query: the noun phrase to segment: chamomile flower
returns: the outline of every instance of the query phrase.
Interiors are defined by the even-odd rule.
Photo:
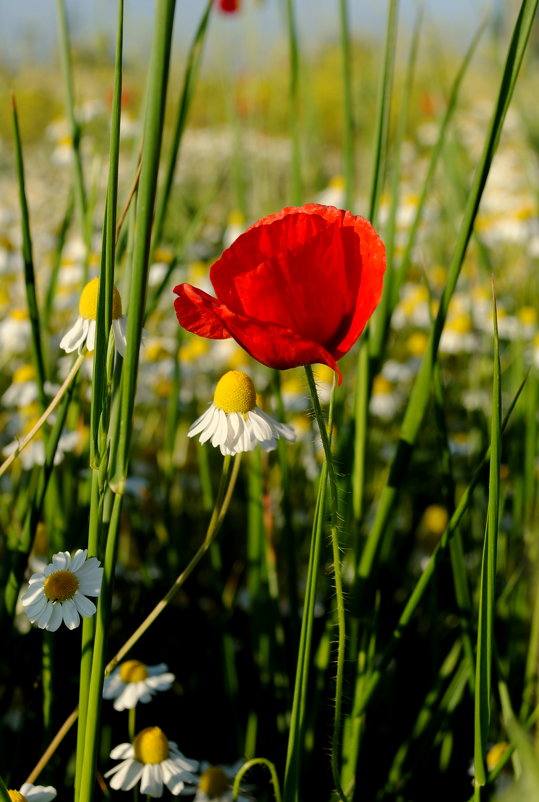
[[[95,556],[87,559],[87,549],[78,549],[72,558],[68,551],[56,553],[42,572],[35,573],[30,577],[28,590],[22,597],[22,602],[31,623],[36,623],[39,628],[55,632],[63,621],[69,629],[76,629],[80,623],[80,616],[90,617],[96,613],[96,605],[86,597],[100,595],[103,570]]]
[[[149,702],[154,694],[158,691],[169,690],[175,678],[174,674],[167,671],[167,667],[164,663],[154,666],[148,666],[137,660],[129,660],[124,662],[104,680],[103,697],[107,699],[114,699],[114,709],[120,711],[133,708],[140,702],[144,703]]]
[[[24,783],[19,790],[8,790],[8,794],[12,802],[49,802],[56,797],[57,791],[51,786],[35,786],[30,783]]]
[[[231,766],[214,765],[201,763],[201,772],[195,796],[191,802],[233,802],[232,789],[234,778],[244,761],[239,761]],[[241,794],[237,797],[238,802],[249,802],[249,797]]]
[[[84,288],[80,297],[79,308],[79,315],[75,323],[64,336],[60,342],[60,348],[69,353],[77,350],[80,355],[85,344],[89,352],[95,349],[96,324],[99,282],[99,278],[93,278]],[[112,325],[116,349],[121,356],[125,355],[126,339],[126,316],[122,315],[122,307],[120,295],[116,287],[114,287],[112,305]]]
[[[187,784],[197,784],[198,778],[194,773],[198,767],[198,762],[185,758],[179,750],[176,743],[169,741],[163,732],[159,727],[147,727],[137,734],[132,743],[123,743],[115,747],[110,754],[110,758],[122,761],[105,773],[104,777],[111,777],[110,784],[112,789],[129,791],[140,781],[140,793],[155,797],[162,797],[164,784],[174,796],[180,794]]]
[[[233,370],[226,373],[217,384],[214,395],[213,402],[202,416],[193,423],[188,432],[189,438],[200,434],[200,443],[210,440],[213,446],[219,446],[223,455],[232,455],[252,450],[259,444],[266,452],[275,448],[277,439],[281,436],[290,441],[295,441],[295,434],[291,427],[278,422],[265,413],[256,405],[256,391],[250,378],[243,371]]]

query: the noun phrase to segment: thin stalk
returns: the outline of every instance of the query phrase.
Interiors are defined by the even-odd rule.
[[[25,437],[18,441],[17,447],[4,462],[0,467],[0,476],[2,476],[9,467],[36,435],[52,413],[57,407],[70,386],[78,371],[85,357],[85,354],[80,354],[73,364],[63,383],[49,405],[32,428]]]
[[[344,203],[346,209],[351,209],[354,201],[355,185],[355,150],[354,146],[355,126],[353,110],[352,87],[352,64],[350,44],[350,30],[348,4],[348,0],[339,0],[340,24],[340,35],[342,59],[342,70],[344,117],[343,153],[344,163],[345,194]]]
[[[116,558],[122,501],[122,495],[115,494],[107,535],[103,577],[101,591],[97,607],[95,634],[93,646],[91,672],[87,698],[87,706],[84,742],[78,802],[91,802],[94,790],[102,694],[104,674],[105,648],[107,643],[114,573]]]
[[[80,148],[81,134],[81,129],[75,115],[75,109],[73,79],[70,52],[68,28],[65,6],[65,0],[57,0],[56,6],[57,11],[58,34],[60,50],[60,58],[64,82],[64,88],[66,104],[66,112],[69,123],[72,142],[75,188],[75,196],[81,230],[86,247],[86,263],[89,256],[91,246],[87,210],[87,201]]]
[[[193,571],[209,548],[218,533],[229,506],[239,469],[241,455],[237,455],[232,463],[228,462],[229,458],[225,457],[220,485],[211,519],[203,542],[187,566],[178,577],[167,593],[125,643],[107,665],[105,669],[105,677],[109,674],[130,650],[169,603],[176,593]]]
[[[252,768],[257,765],[262,765],[268,768],[270,773],[274,791],[274,797],[277,802],[281,802],[281,795],[277,772],[273,763],[265,758],[260,758],[253,758],[245,762],[238,771],[235,777],[232,792],[232,798],[236,800],[240,791],[240,783],[246,773]]]
[[[313,519],[312,533],[302,618],[292,705],[290,716],[289,733],[283,792],[284,802],[297,802],[299,795],[300,769],[302,756],[309,673],[317,586],[319,572],[327,478],[327,465],[324,461],[319,478],[317,496]]]
[[[328,466],[328,480],[330,491],[330,533],[332,549],[338,633],[337,662],[335,686],[335,707],[331,754],[331,760],[333,779],[340,798],[343,800],[347,799],[341,786],[339,761],[340,755],[342,696],[344,672],[344,664],[346,637],[346,629],[341,559],[338,537],[338,494],[336,477],[331,450],[330,440],[322,412],[311,365],[306,365],[305,370],[313,403],[314,411],[321,437],[326,462]]]
[[[292,143],[292,178],[291,197],[293,205],[298,206],[302,201],[302,174],[299,120],[300,116],[299,103],[299,50],[297,28],[294,7],[294,0],[286,0],[286,13],[288,37],[290,69],[289,90],[290,120]]]

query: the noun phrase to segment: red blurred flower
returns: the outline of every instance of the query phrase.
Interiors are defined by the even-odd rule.
[[[285,209],[261,219],[245,231],[212,266],[210,275],[217,299],[186,283],[173,288],[176,294],[175,309],[180,324],[189,331],[213,339],[234,338],[253,358],[270,367],[284,369],[312,363],[325,363],[338,373],[340,384],[342,377],[336,362],[345,355],[359,337],[380,299],[385,267],[385,247],[372,225],[363,218],[330,206],[308,204],[301,207]]]
[[[240,0],[217,0],[218,7],[222,12],[229,13],[233,13],[239,10],[240,4]]]

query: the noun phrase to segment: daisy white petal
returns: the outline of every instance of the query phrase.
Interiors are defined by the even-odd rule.
[[[50,618],[48,620],[46,625],[46,629],[51,632],[57,631],[61,624],[63,619],[63,605],[57,603],[53,604],[50,604],[51,612]]]
[[[49,802],[56,797],[57,793],[56,789],[51,786],[35,786],[30,783],[24,783],[19,790],[19,793],[23,795],[28,802]]]
[[[216,413],[216,408],[212,404],[200,417],[196,419],[189,429],[187,435],[189,437],[194,437],[200,432],[207,428],[210,424],[211,420]]]
[[[93,352],[95,349],[96,327],[96,321],[91,319],[88,323],[88,331],[86,339],[86,347],[89,352]]]
[[[140,789],[142,794],[148,794],[153,797],[161,797],[163,793],[163,786],[160,765],[156,764],[146,764],[143,770]]]
[[[61,604],[62,617],[64,622],[68,629],[72,630],[78,627],[80,623],[80,617],[74,600],[68,600]]]
[[[127,742],[118,745],[111,750],[110,755],[111,759],[133,758],[134,752],[133,745]]]
[[[87,598],[78,591],[73,598],[73,602],[75,606],[78,613],[84,617],[89,617],[93,616],[96,612],[96,606],[91,600]]]
[[[86,338],[88,327],[88,321],[79,316],[73,326],[63,337],[60,342],[59,347],[67,353],[70,353],[76,350],[81,351]]]
[[[122,357],[125,355],[127,326],[127,319],[125,315],[117,319],[113,319],[112,324],[116,350]]]
[[[73,556],[71,560],[70,570],[74,571],[78,571],[83,565],[86,559],[88,553],[88,549],[77,549]]]
[[[40,583],[33,583],[22,597],[21,601],[22,601],[23,606],[28,606],[32,605],[35,601],[43,597],[43,579],[42,577]]]

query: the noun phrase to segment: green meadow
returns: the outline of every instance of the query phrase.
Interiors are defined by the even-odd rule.
[[[397,0],[384,2],[386,23],[378,37],[349,24],[357,0],[335,0],[336,38],[309,42],[294,0],[280,2],[282,31],[262,60],[247,55],[265,42],[258,15],[275,0],[243,0],[236,10],[203,0],[191,43],[173,37],[185,4],[155,0],[146,59],[125,56],[123,0],[110,47],[75,37],[63,0],[56,0],[56,50],[41,64],[0,65],[0,802],[48,802],[56,796],[78,802],[181,796],[199,802],[346,802],[539,802],[539,429],[539,149],[537,0],[509,3],[468,32],[445,31],[425,12],[405,21]],[[386,250],[382,293],[372,288],[384,265],[334,231],[334,211],[318,212],[324,246],[251,224],[290,207],[279,224],[300,219],[307,232],[315,215],[308,203],[349,211],[362,241]],[[222,312],[251,259],[254,279],[239,294],[243,316]],[[324,329],[342,308],[342,346],[330,345]],[[344,287],[341,271],[361,277],[357,300]],[[301,320],[310,331],[307,346],[289,322]],[[240,70],[234,49],[239,38],[247,49]],[[221,289],[209,276],[227,262]],[[251,300],[261,312],[254,324],[245,311]]]

